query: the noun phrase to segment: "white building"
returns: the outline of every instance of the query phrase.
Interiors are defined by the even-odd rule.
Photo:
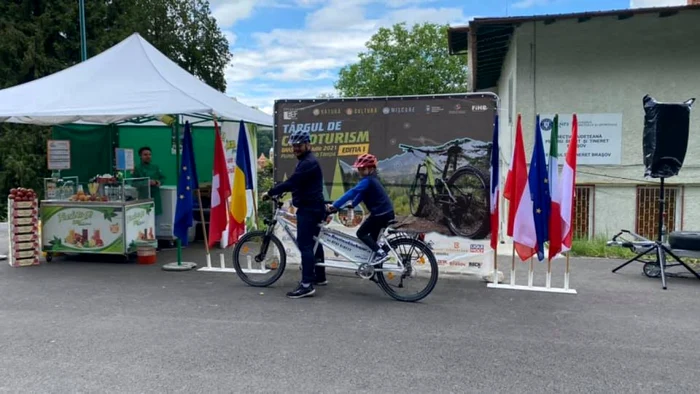
[[[609,127],[601,138],[578,152],[608,152],[608,157],[579,158],[577,181],[576,223],[578,236],[611,235],[623,228],[655,237],[657,225],[658,181],[653,179],[645,180],[642,153],[642,135],[644,120],[642,98],[647,93],[659,101],[681,102],[693,97],[700,98],[700,4],[687,6],[525,17],[474,19],[469,26],[450,28],[450,50],[453,55],[467,54],[471,75],[470,90],[495,92],[500,98],[500,120],[503,178],[511,160],[517,114],[522,114],[526,155],[529,159],[534,145],[535,114],[579,114],[579,123],[591,118],[590,114],[615,114],[598,116],[599,119],[621,120],[621,127]],[[667,230],[700,230],[700,107],[691,111],[690,139],[683,168],[678,176],[667,179]],[[566,150],[566,145],[559,144],[559,154]],[[550,132],[542,131],[546,140]],[[585,131],[580,125],[579,135]],[[560,134],[568,131],[561,127]]]

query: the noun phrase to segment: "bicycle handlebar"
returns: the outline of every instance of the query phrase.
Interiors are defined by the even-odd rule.
[[[399,144],[398,147],[403,150],[407,152],[416,151],[424,153],[442,153],[451,147],[460,145],[465,142],[473,140],[465,137],[451,141],[435,147],[419,147],[413,146],[406,144]]]

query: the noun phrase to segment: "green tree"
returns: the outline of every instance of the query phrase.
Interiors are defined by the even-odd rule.
[[[231,59],[228,42],[213,17],[207,0],[120,0],[121,6],[127,9],[117,17],[117,31],[121,31],[121,39],[134,32],[138,32],[145,39],[186,70],[221,92],[226,91],[225,70]]]
[[[430,23],[416,24],[409,30],[404,23],[399,23],[390,28],[381,28],[372,37],[366,45],[367,51],[360,53],[358,62],[344,67],[340,71],[335,87],[342,97],[409,95],[455,93],[467,91],[467,70],[462,57],[448,55],[447,25],[439,25]]]
[[[257,135],[258,143],[258,149],[257,154],[258,158],[263,153],[269,160],[269,151],[273,144],[272,143],[273,133],[271,129],[259,130]]]
[[[219,91],[226,91],[225,69],[231,58],[227,40],[216,24],[206,0],[91,0],[85,2],[86,29],[88,57],[94,56],[111,47],[136,31],[159,50],[186,70]],[[70,67],[80,61],[80,37],[77,0],[6,0],[0,3],[0,89],[26,83]],[[11,187],[32,187],[41,193],[43,177],[48,175],[46,168],[46,141],[50,133],[50,128],[8,124],[0,124],[0,219],[6,214],[5,197]]]

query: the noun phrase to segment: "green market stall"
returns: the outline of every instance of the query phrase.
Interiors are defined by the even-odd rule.
[[[182,138],[184,126],[179,124],[179,133],[172,127],[158,122],[143,120],[143,123],[131,122],[113,125],[96,125],[74,124],[52,126],[51,138],[55,140],[70,141],[70,147],[72,164],[70,169],[61,171],[61,177],[76,177],[81,180],[88,180],[99,174],[114,174],[115,149],[133,149],[135,157],[140,148],[146,146],[152,150],[152,162],[161,169],[165,177],[159,190],[163,208],[163,213],[155,219],[155,236],[157,240],[174,242],[176,238],[173,233],[177,185],[177,156],[178,144],[174,136]],[[192,123],[192,134],[198,179],[202,190],[202,202],[205,222],[202,227],[199,212],[195,214],[196,225],[190,229],[190,242],[202,236],[202,228],[207,226],[209,221],[210,193],[212,174],[215,132],[213,122],[203,119],[183,117]],[[256,124],[246,123],[247,135],[254,152],[257,151]],[[220,129],[225,129],[229,121],[219,120]],[[80,182],[83,187],[87,188],[87,182]],[[138,166],[139,157],[134,158]],[[233,146],[227,148],[234,150]]]
[[[92,184],[100,182],[98,175],[113,174],[114,148],[119,147],[135,149],[148,144],[153,149],[154,159],[166,173],[166,187],[175,187],[180,164],[181,132],[185,117],[195,119],[197,123],[211,122],[214,118],[220,123],[242,122],[263,126],[273,126],[272,116],[238,102],[207,85],[161,53],[138,34],[134,33],[113,47],[87,60],[54,74],[20,85],[0,90],[0,122],[52,126],[59,135],[73,135],[67,139],[77,146],[70,146],[71,164],[51,177],[52,189],[47,187],[47,197],[39,204],[44,210],[42,221],[43,232],[55,232],[49,243],[58,250],[69,243],[80,248],[97,249],[101,247],[128,250],[132,229],[137,239],[145,233],[148,238],[158,230],[151,231],[150,219],[140,222],[144,215],[148,217],[152,196],[138,192],[131,200],[124,197],[127,186],[138,190],[138,185],[130,184],[126,177],[117,180],[122,186],[120,199],[88,200],[78,195]],[[197,162],[201,183],[211,179],[213,130],[207,132],[194,129],[195,151],[201,150]],[[179,239],[177,262],[165,265],[164,269],[182,270],[195,268],[196,264],[182,262],[181,245]],[[49,192],[64,193],[69,189],[69,197],[48,196]],[[87,219],[101,222],[86,231]],[[139,223],[129,230],[127,222],[131,216]],[[57,230],[52,230],[52,223],[62,219],[72,225],[55,224]],[[69,188],[66,181],[73,174],[73,185]],[[144,123],[157,124],[158,128],[150,128]]]

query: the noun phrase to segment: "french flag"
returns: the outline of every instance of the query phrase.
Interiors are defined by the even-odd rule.
[[[504,196],[509,199],[508,235],[512,236],[515,250],[522,262],[536,254],[536,233],[533,212],[533,204],[530,192],[528,172],[524,149],[521,114],[518,114],[517,120],[515,144],[509,172],[506,181]]]
[[[498,139],[499,129],[499,124],[498,115],[496,115],[494,127],[492,148],[491,152],[490,175],[490,209],[491,245],[492,249],[497,250],[498,240],[499,216],[499,143]]]

